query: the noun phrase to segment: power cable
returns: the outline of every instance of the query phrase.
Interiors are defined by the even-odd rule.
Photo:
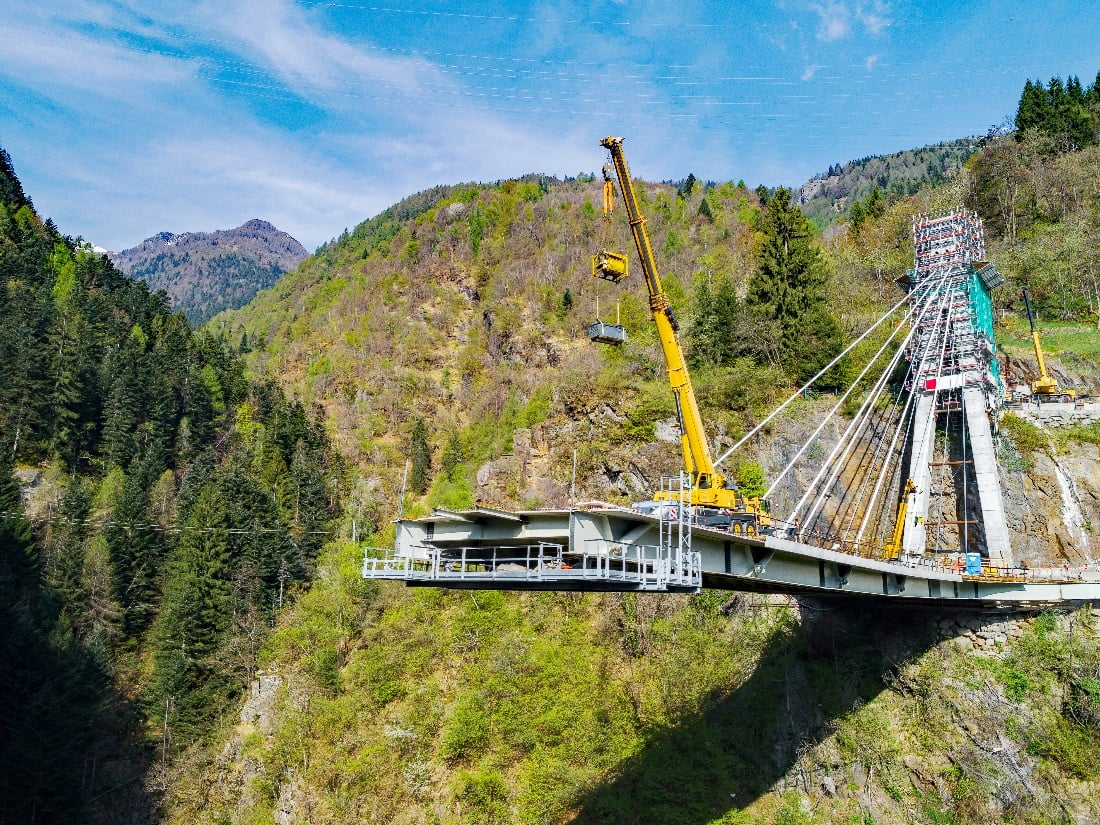
[[[138,523],[116,522],[111,520],[83,519],[73,519],[57,516],[41,518],[37,517],[33,518],[22,512],[0,512],[0,519],[11,520],[23,519],[33,524],[61,524],[73,526],[81,526],[99,528],[113,527],[129,531],[150,531],[166,533],[180,533],[187,532],[210,533],[218,532],[234,535],[261,534],[326,535],[332,535],[336,531],[324,530],[298,530],[292,527],[278,528],[266,528],[262,527],[244,528],[198,526],[166,526],[156,523]]]

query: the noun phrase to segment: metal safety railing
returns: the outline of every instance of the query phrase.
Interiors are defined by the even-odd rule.
[[[702,583],[701,558],[699,552],[685,551],[664,545],[625,544],[605,539],[591,539],[584,542],[584,548],[579,557],[581,564],[580,568],[586,576],[613,581],[632,582],[640,585],[645,589],[665,589],[671,586],[677,587],[700,588]]]
[[[371,548],[364,561],[363,578],[434,582],[446,587],[449,582],[513,584],[532,583],[576,582],[634,590],[700,589],[702,583],[701,560],[698,553],[676,553],[657,545],[628,544],[604,539],[586,540],[580,551],[567,551],[562,545],[545,543],[519,546],[441,548],[430,545],[419,545],[399,555],[391,548]]]
[[[1100,569],[1086,564],[1082,567],[1065,565],[1048,567],[1036,567],[1025,565],[991,565],[985,557],[981,561],[980,572],[968,570],[965,558],[954,558],[942,553],[888,559],[883,545],[875,542],[858,543],[830,534],[805,529],[777,520],[775,535],[863,559],[887,563],[900,568],[907,568],[961,576],[965,580],[1013,583],[1069,583],[1100,578]]]

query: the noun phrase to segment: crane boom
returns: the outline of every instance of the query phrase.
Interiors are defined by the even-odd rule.
[[[648,290],[650,310],[657,327],[659,339],[666,362],[680,427],[685,470],[692,477],[692,488],[700,491],[724,487],[726,479],[716,471],[707,443],[701,417],[677,335],[678,327],[667,293],[663,290],[645,224],[645,219],[639,209],[622,147],[623,138],[605,137],[600,144],[610,151]]]
[[[702,417],[694,392],[682,350],[678,340],[678,325],[667,294],[662,287],[644,218],[640,211],[623,151],[621,137],[605,137],[600,144],[610,151],[646,283],[650,308],[666,363],[680,428],[684,469],[690,480],[690,504],[721,509],[734,532],[756,534],[763,530],[770,530],[772,525],[767,503],[759,498],[744,496],[715,467],[706,438]],[[657,493],[655,499],[670,498],[669,494]]]

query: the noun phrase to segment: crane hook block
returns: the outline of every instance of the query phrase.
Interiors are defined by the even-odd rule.
[[[617,283],[628,275],[628,258],[624,255],[606,250],[601,250],[592,257],[592,272],[593,276]]]

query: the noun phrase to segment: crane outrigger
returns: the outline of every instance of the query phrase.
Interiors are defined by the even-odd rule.
[[[772,524],[767,501],[742,494],[727,476],[718,471],[712,459],[702,419],[678,337],[678,325],[669,297],[662,287],[644,218],[639,209],[622,146],[624,138],[608,136],[600,142],[610,152],[648,291],[650,309],[664,356],[680,429],[684,469],[688,479],[687,502],[705,510],[711,508],[731,517],[730,527],[737,532],[756,534],[770,528]],[[604,275],[600,260],[615,261],[625,273],[625,265],[619,264],[624,256],[601,250],[593,259],[593,275],[617,282],[618,270]],[[658,501],[679,498],[679,494],[657,492],[653,498]]]

